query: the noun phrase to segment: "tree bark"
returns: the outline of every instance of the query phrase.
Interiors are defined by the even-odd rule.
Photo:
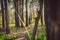
[[[3,2],[5,1],[1,0],[1,5],[2,17],[2,26],[4,29],[5,25],[5,15],[4,10],[4,6]]]
[[[42,12],[43,4],[43,0],[39,0],[40,6],[40,11],[39,9],[38,14],[35,20],[35,23],[32,35],[32,40],[35,40],[36,32],[38,27],[38,23],[40,18],[40,16]]]
[[[5,19],[6,23],[6,34],[10,33],[9,24],[9,19],[8,8],[8,0],[4,0],[5,10],[5,17],[6,21]]]
[[[41,25],[43,25],[43,19],[42,12],[40,16],[41,21]]]
[[[24,14],[23,10],[24,6],[24,0],[22,0],[22,16],[21,14],[22,18],[23,23],[24,22]],[[22,22],[21,25],[23,28],[23,24]]]
[[[15,27],[18,28],[20,27],[19,20],[18,14],[19,16],[18,7],[18,0],[14,0],[14,4],[15,10]]]
[[[28,0],[26,0],[26,26],[30,25],[29,24],[28,12]]]
[[[45,0],[44,5],[45,10],[44,8],[45,12],[45,18],[46,30],[47,36],[47,40],[60,40],[60,0]]]

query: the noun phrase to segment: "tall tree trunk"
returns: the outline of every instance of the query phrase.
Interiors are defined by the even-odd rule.
[[[9,19],[8,8],[8,0],[4,0],[5,10],[5,17],[6,21],[5,19],[6,23],[6,34],[10,33],[9,24]]]
[[[47,36],[47,40],[60,40],[60,0],[45,0],[44,6],[45,4],[44,8],[45,6],[45,18],[46,30]]]
[[[18,14],[19,16],[18,8],[18,0],[14,0],[14,4],[15,10],[15,23],[16,27],[15,25],[16,28],[20,27],[19,20]]]
[[[35,37],[38,26],[38,21],[39,23],[40,16],[42,12],[43,4],[43,0],[39,0],[40,6],[40,11],[39,9],[38,14],[35,20],[35,23],[32,35],[32,40],[35,40]]]
[[[43,19],[42,12],[40,16],[41,21],[41,25],[43,25]]]
[[[43,10],[40,16],[41,21],[41,25],[43,25]],[[43,4],[42,3],[42,5],[43,5]]]
[[[30,25],[29,24],[28,12],[28,0],[26,0],[26,26]]]
[[[24,0],[22,0],[22,16],[21,14],[22,18],[23,23],[24,22],[24,14],[23,10],[24,6]],[[23,28],[23,24],[22,22],[21,25]]]
[[[4,6],[3,2],[5,1],[1,0],[1,5],[2,17],[2,27],[5,27],[5,15],[4,10]]]

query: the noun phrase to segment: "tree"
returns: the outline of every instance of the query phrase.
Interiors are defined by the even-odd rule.
[[[6,34],[10,33],[9,24],[9,19],[8,8],[8,0],[4,0],[5,10],[5,16],[6,28]]]
[[[5,18],[4,7],[3,2],[5,1],[1,0],[1,5],[2,17],[2,27],[5,27]]]
[[[24,5],[24,0],[22,0],[22,16],[21,14],[22,17],[21,18],[24,23],[24,15],[23,11]],[[21,23],[22,28],[23,27],[23,23]]]
[[[26,0],[26,26],[30,25],[29,24],[28,12],[28,0]]]
[[[34,0],[31,0],[30,5],[30,9],[31,13],[30,14],[30,18],[29,19],[31,20],[31,24],[33,22],[34,10]]]
[[[43,25],[43,17],[42,12],[40,16],[41,21],[41,25]]]
[[[47,36],[47,40],[60,40],[60,0],[45,0],[44,5],[45,5],[44,9],[45,7],[45,18],[46,30]]]
[[[39,12],[37,9],[38,13],[37,16],[35,20],[35,23],[32,35],[32,40],[35,40],[35,37],[38,26],[38,21],[39,23],[40,16],[42,12],[43,4],[43,0],[39,0],[40,8]]]
[[[18,0],[14,0],[14,4],[15,10],[15,23],[16,27],[15,25],[16,28],[20,27],[19,20],[18,14],[19,16],[18,8]]]

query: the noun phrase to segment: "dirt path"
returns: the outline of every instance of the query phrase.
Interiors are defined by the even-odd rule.
[[[18,30],[23,30],[20,32],[15,32],[15,34],[12,30],[13,34],[13,36],[16,35],[17,39],[15,40],[28,40],[27,33],[25,29],[26,28],[21,28]],[[33,27],[31,27],[32,25],[28,28],[27,28],[29,32],[32,32]],[[12,34],[12,33],[11,32],[11,34]]]
[[[13,35],[16,35],[17,39],[15,40],[28,40],[27,34],[26,30],[24,30],[21,32],[13,33]],[[30,30],[32,29],[28,30],[28,31],[32,31]]]
[[[17,34],[17,39],[15,40],[27,40],[26,37],[26,31],[22,32]]]

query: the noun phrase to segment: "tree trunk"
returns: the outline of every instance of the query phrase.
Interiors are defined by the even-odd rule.
[[[29,24],[28,12],[28,0],[26,0],[26,26],[30,25]]]
[[[41,21],[41,25],[43,25],[43,19],[42,12],[40,16]]]
[[[36,32],[38,27],[38,23],[40,18],[40,16],[42,12],[43,4],[43,0],[39,0],[40,6],[40,11],[39,9],[38,14],[35,20],[35,23],[32,35],[32,40],[35,40]]]
[[[1,5],[2,17],[2,27],[5,27],[5,15],[4,10],[4,6],[3,2],[5,1],[1,0]]]
[[[23,10],[24,6],[24,0],[22,0],[22,16],[21,14],[22,18],[23,23],[24,22],[24,14]],[[23,24],[22,22],[21,25],[23,28]]]
[[[5,19],[6,23],[6,34],[10,33],[9,24],[9,19],[8,8],[8,0],[4,0],[5,10],[5,17],[6,21]]]
[[[45,4],[44,9],[45,7],[45,18],[46,30],[47,36],[47,40],[60,40],[60,0],[45,0],[44,6]]]
[[[14,0],[14,4],[15,10],[15,24],[16,26],[14,27],[19,28],[20,27],[19,20],[18,14],[19,16],[18,7],[18,0]]]

